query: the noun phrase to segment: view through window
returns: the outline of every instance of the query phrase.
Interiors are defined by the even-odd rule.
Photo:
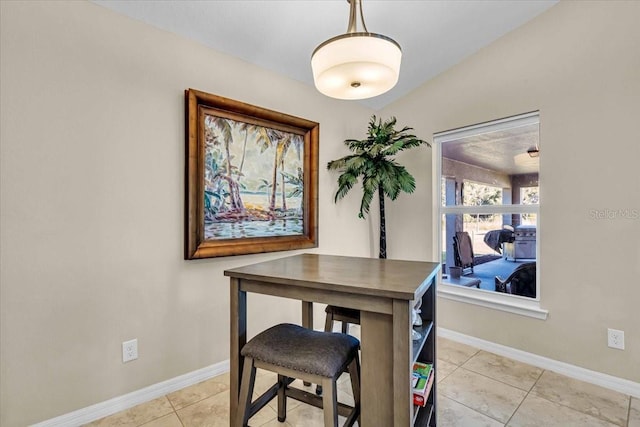
[[[539,113],[535,112],[436,134],[433,140],[439,145],[440,159],[438,168],[441,182],[440,237],[443,268],[443,283],[489,292],[538,299],[539,291],[537,272],[539,223]]]

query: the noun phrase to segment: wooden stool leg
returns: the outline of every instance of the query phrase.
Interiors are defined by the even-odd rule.
[[[337,397],[336,381],[328,378],[322,380],[323,393],[323,401],[324,423],[325,427],[338,427]]]
[[[327,313],[325,323],[325,332],[333,332],[333,328],[334,318],[333,313]]]
[[[279,422],[284,422],[286,418],[286,397],[287,377],[282,375],[278,374],[278,381],[279,385],[277,399],[278,399],[277,404],[278,411],[277,412]]]
[[[240,391],[237,417],[238,427],[245,427],[248,425],[248,421],[250,414],[251,402],[254,386],[256,370],[253,358],[245,357]]]
[[[360,419],[361,407],[360,377],[360,367],[359,358],[356,354],[356,356],[353,360],[349,365],[348,369],[350,376],[351,382],[354,401],[354,406],[356,412],[357,410],[356,416],[359,426],[361,423]]]
[[[326,316],[324,332],[333,332],[333,328],[334,318],[333,313],[329,312]],[[323,388],[321,384],[316,385],[316,392],[315,390],[316,395],[320,396],[323,392]],[[343,323],[343,331],[344,329],[344,321]]]
[[[342,321],[342,326],[341,330],[343,334],[348,334],[348,322],[344,321]]]

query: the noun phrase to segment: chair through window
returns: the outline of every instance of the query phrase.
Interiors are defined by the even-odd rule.
[[[464,269],[470,268],[473,274],[474,262],[474,253],[471,239],[468,233],[464,231],[455,232],[453,248],[454,246],[455,265]]]

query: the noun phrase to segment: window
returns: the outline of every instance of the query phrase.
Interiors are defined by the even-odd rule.
[[[441,296],[489,306],[540,318],[546,318],[546,311],[539,309],[540,286],[538,237],[540,232],[539,191],[539,114],[534,112],[450,131],[434,134],[435,159],[440,203],[437,210],[438,253],[442,254],[443,270]]]

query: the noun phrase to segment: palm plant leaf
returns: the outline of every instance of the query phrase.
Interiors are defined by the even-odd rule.
[[[401,192],[412,193],[416,186],[415,179],[405,168],[395,162],[393,156],[401,151],[429,143],[409,133],[413,129],[409,127],[404,127],[398,131],[395,128],[397,121],[394,116],[385,122],[373,115],[369,121],[367,138],[362,140],[348,139],[343,142],[353,154],[348,155],[336,160],[328,162],[327,166],[328,170],[337,170],[342,173],[338,178],[338,188],[335,195],[335,203],[344,196],[362,179],[362,197],[358,217],[363,218],[369,213],[370,205],[377,191],[380,199],[380,258],[386,258],[386,238],[384,208],[384,196],[394,201]]]
[[[338,189],[335,194],[334,203],[345,196],[358,181],[358,175],[351,172],[352,171],[347,171],[339,176],[338,181]]]
[[[359,214],[358,216],[363,219],[365,218],[365,214],[369,213],[370,204],[372,200],[374,195],[378,189],[379,183],[379,178],[376,174],[371,174],[365,176],[362,183],[363,191],[363,196],[361,202]]]
[[[386,196],[393,200],[397,198],[400,192],[401,188],[399,184],[395,178],[396,176],[396,169],[397,165],[389,161],[385,160],[380,162],[379,166],[379,170],[380,180],[381,186]]]

